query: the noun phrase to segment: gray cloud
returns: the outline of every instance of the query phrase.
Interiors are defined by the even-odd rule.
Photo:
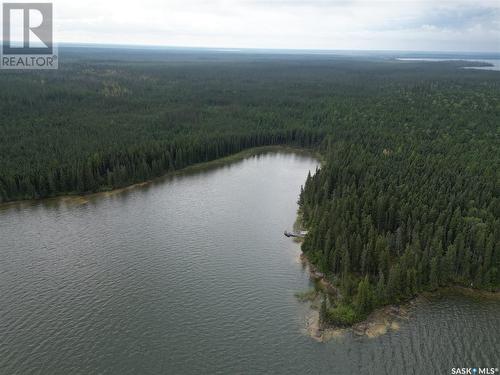
[[[59,40],[65,42],[118,43],[183,46],[332,49],[380,49],[500,51],[500,1],[485,0],[472,2],[464,0],[427,1],[405,0],[393,1],[341,0],[152,0],[131,1],[127,0],[88,0],[82,3],[71,0],[60,0],[55,4]]]

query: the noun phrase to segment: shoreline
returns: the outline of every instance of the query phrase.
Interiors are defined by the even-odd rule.
[[[309,260],[306,254],[300,250],[299,261],[308,272],[310,279],[314,281],[314,290],[296,293],[296,297],[299,301],[309,303],[310,313],[306,316],[305,333],[318,342],[327,342],[334,338],[342,337],[349,333],[355,336],[365,336],[369,338],[375,338],[392,331],[397,331],[400,327],[402,322],[409,320],[414,306],[423,302],[447,293],[457,293],[470,298],[476,298],[500,300],[500,290],[491,292],[491,291],[470,288],[459,285],[440,287],[434,291],[423,291],[411,298],[398,304],[391,304],[379,307],[369,313],[365,319],[350,326],[336,326],[331,324],[321,328],[319,313],[323,297],[327,295],[338,298],[340,292]],[[302,219],[302,214],[299,207],[293,229],[304,230]],[[294,238],[294,242],[302,243],[304,238]]]
[[[302,294],[302,299],[298,293],[297,298],[303,302],[309,302],[311,310],[306,318],[306,324],[305,331],[310,337],[319,342],[327,342],[332,339],[345,336],[347,334],[351,334],[355,336],[364,336],[370,338],[375,338],[385,334],[391,331],[396,331],[400,329],[401,323],[410,319],[413,307],[420,303],[447,293],[457,293],[470,298],[482,298],[500,300],[500,291],[492,292],[484,290],[468,288],[461,286],[451,286],[441,287],[434,291],[426,291],[419,293],[414,297],[400,304],[392,304],[380,307],[372,311],[367,318],[348,327],[329,325],[325,327],[321,327],[319,320],[319,311],[323,294],[327,294],[335,296],[339,294],[338,289],[328,281],[322,273],[317,271],[314,265],[312,265],[305,254],[301,252],[300,257],[301,263],[307,268],[311,279],[316,283],[314,291],[310,291]]]
[[[286,152],[305,155],[315,158],[321,163],[321,157],[318,151],[312,149],[283,145],[273,145],[269,146],[262,146],[254,147],[220,158],[205,162],[197,163],[178,170],[172,171],[151,179],[116,188],[104,189],[100,191],[84,193],[64,193],[54,196],[35,199],[29,199],[9,201],[0,203],[0,209],[7,209],[11,207],[16,207],[31,206],[46,203],[67,203],[86,204],[88,200],[117,194],[158,183],[175,176],[194,173],[219,167],[243,160],[250,157],[277,152]]]
[[[311,310],[306,319],[306,332],[310,337],[319,342],[326,342],[350,334],[357,336],[365,336],[369,338],[375,338],[384,334],[391,330],[394,331],[398,330],[402,321],[409,319],[409,310],[413,300],[401,305],[389,305],[378,308],[371,312],[366,319],[351,326],[345,327],[330,325],[322,327],[319,321],[319,310],[323,294],[333,295],[336,298],[340,293],[337,288],[328,281],[324,275],[316,270],[315,266],[311,264],[305,254],[301,252],[300,259],[303,265],[308,269],[310,276],[315,282],[318,289],[315,288],[314,298],[308,298]]]

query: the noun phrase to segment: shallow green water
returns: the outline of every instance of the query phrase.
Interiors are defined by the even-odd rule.
[[[0,374],[265,374],[450,374],[452,367],[498,367],[500,363],[500,302],[446,295],[414,307],[410,318],[399,330],[375,339],[346,336],[322,345],[303,333],[308,306],[297,301],[293,294],[311,287],[308,274],[298,261],[299,247],[282,235],[284,229],[290,229],[295,219],[297,197],[308,171],[314,172],[317,162],[309,157],[286,153],[272,153],[246,159],[224,167],[170,178],[163,181],[117,194],[94,197],[86,201],[70,200],[18,205],[0,209]]]

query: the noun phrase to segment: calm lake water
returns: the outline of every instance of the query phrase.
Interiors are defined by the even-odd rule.
[[[142,188],[84,199],[55,200],[42,203],[11,206],[0,210],[0,374],[319,374],[450,374],[452,367],[498,367],[500,363],[500,302],[446,295],[417,305],[400,329],[374,339],[347,335],[324,344],[316,342],[303,332],[309,306],[297,301],[293,293],[311,288],[308,272],[298,263],[299,247],[281,234],[294,223],[298,193],[310,169],[313,173],[318,162],[307,156],[280,152],[256,156],[222,167],[201,172],[175,176]]]

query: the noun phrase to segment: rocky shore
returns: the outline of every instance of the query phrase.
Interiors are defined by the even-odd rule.
[[[310,302],[311,311],[306,318],[306,333],[314,339],[320,342],[325,342],[337,337],[341,337],[347,334],[352,334],[358,336],[365,336],[373,339],[390,331],[398,330],[402,321],[407,320],[409,315],[409,307],[415,302],[413,301],[402,306],[396,305],[389,305],[374,311],[363,321],[355,324],[351,327],[339,327],[333,326],[321,327],[320,321],[319,312],[323,296],[325,293],[336,298],[340,297],[340,291],[320,272],[310,263],[305,255],[301,254],[300,259],[302,263],[309,271],[311,278],[316,281],[317,290],[305,293],[304,292],[302,300]]]

